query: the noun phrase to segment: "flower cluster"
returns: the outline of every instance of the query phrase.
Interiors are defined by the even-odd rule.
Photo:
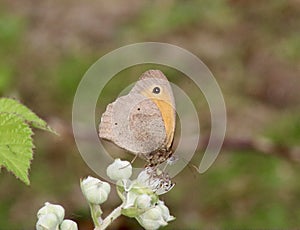
[[[116,159],[114,163],[107,168],[107,175],[113,180],[117,181],[117,191],[119,196],[123,201],[121,213],[126,216],[135,218],[145,229],[157,229],[168,224],[168,222],[176,219],[172,216],[171,216],[168,208],[163,201],[160,201],[158,195],[162,194],[169,191],[174,186],[168,176],[162,172],[150,167],[146,168],[139,174],[137,179],[133,180],[129,179],[132,173],[132,168],[129,162]]]
[[[101,230],[105,229],[117,218],[121,215],[136,219],[143,228],[152,230],[165,226],[171,221],[175,219],[170,213],[168,208],[163,201],[159,200],[159,195],[168,192],[174,185],[168,175],[155,167],[147,167],[140,173],[136,179],[132,180],[130,178],[132,175],[132,165],[127,161],[123,161],[116,159],[107,169],[107,174],[109,178],[115,181],[117,192],[123,203],[111,212],[105,219],[102,219],[102,211],[100,205],[106,201],[111,190],[111,188],[109,184],[91,176],[81,180],[81,189],[84,196],[89,204],[92,218],[96,229]],[[38,220],[36,226],[36,230],[78,230],[77,224],[71,220],[64,219],[65,212],[63,207],[59,205],[51,204],[47,202],[37,213]]]

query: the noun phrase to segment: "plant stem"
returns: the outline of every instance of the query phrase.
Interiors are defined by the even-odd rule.
[[[89,206],[90,206],[91,215],[93,220],[94,226],[98,227],[101,226],[101,225],[103,221],[101,217],[102,213],[102,211],[100,205],[95,204],[91,204],[90,202]]]
[[[119,206],[115,209],[102,221],[101,225],[96,227],[96,228],[93,229],[96,230],[104,230],[116,219],[121,215],[122,205]]]

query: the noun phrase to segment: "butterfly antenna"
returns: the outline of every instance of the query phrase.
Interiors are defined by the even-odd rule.
[[[136,159],[137,159],[138,155],[139,154],[136,154],[133,159],[132,159],[130,163],[133,164]]]
[[[191,163],[186,161],[187,160],[183,158],[179,158],[185,163],[186,163],[186,164],[188,168],[191,172],[192,173],[194,178],[196,178],[198,174],[197,175],[195,171],[196,169],[197,173],[200,173],[198,169],[195,165]]]
[[[130,161],[130,163],[120,168],[121,169],[123,169],[133,164],[133,163],[137,158],[138,155],[134,155],[136,156]]]

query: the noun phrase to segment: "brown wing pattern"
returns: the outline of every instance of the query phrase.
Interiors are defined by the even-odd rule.
[[[163,120],[159,110],[155,103],[144,96],[139,94],[128,94],[130,95],[123,96],[119,98],[114,102],[108,105],[106,110],[101,119],[99,130],[99,136],[112,142],[124,149],[135,154],[148,155],[148,154],[157,150],[162,146],[166,138],[166,134]]]

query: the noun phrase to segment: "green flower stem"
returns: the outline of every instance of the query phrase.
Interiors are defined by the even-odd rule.
[[[101,209],[100,205],[96,204],[91,204],[91,203],[89,204],[90,208],[91,214],[95,228],[96,227],[102,226],[101,225],[103,221],[101,217],[102,213],[103,213]]]
[[[94,230],[104,230],[116,219],[121,215],[122,205],[119,206],[110,213],[103,221],[101,225],[96,227]]]

